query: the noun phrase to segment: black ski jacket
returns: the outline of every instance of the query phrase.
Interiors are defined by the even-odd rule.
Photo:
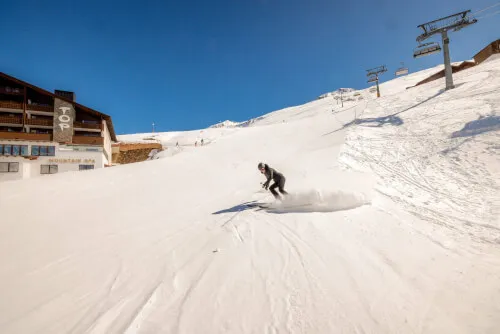
[[[266,183],[269,184],[271,180],[271,178],[274,182],[279,184],[282,179],[284,179],[284,175],[280,173],[274,169],[265,164],[265,168],[264,175],[265,175],[267,180]]]

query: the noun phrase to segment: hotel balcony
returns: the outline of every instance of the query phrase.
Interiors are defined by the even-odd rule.
[[[22,112],[23,110],[23,103],[21,102],[9,101],[0,101],[0,110],[2,109],[10,111]],[[44,105],[30,104],[26,104],[26,110],[29,111],[49,113],[53,113],[54,111],[53,106]]]
[[[2,116],[4,115],[0,116],[0,124],[10,125],[17,126],[22,126],[23,122],[22,116]]]
[[[74,130],[83,131],[98,132],[102,131],[103,127],[101,123],[80,122],[79,122],[75,121],[73,125]]]
[[[26,106],[26,110],[31,111],[38,111],[48,113],[53,113],[54,111],[54,107],[52,106],[45,105],[27,104]]]
[[[11,111],[20,112],[22,113],[23,109],[23,103],[11,101],[0,101],[0,109]]]
[[[10,87],[5,86],[1,86],[0,89],[0,94],[11,95],[16,95],[20,96],[24,95],[24,88]]]
[[[29,118],[27,119],[26,120],[26,125],[33,126],[40,126],[53,128],[53,119],[49,119],[33,118]]]
[[[34,133],[14,132],[0,132],[0,139],[13,140],[35,141],[51,141],[52,139],[52,134],[38,134]]]
[[[73,144],[90,145],[100,145],[100,146],[104,145],[104,138],[102,137],[88,136],[82,136],[74,135],[73,138],[72,142]]]

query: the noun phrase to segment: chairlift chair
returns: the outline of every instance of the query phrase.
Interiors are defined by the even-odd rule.
[[[404,75],[408,74],[409,70],[407,67],[404,67],[404,62],[401,62],[401,67],[396,70],[395,75],[396,76]]]
[[[441,46],[436,42],[432,42],[428,43],[424,43],[417,46],[414,50],[413,57],[415,58],[419,58],[425,56],[431,55],[432,54],[439,53],[441,50]]]
[[[396,76],[404,75],[408,74],[409,70],[410,69],[406,68],[402,67],[402,68],[397,69],[395,73]]]

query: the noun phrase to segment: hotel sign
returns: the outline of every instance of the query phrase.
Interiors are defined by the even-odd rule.
[[[54,112],[53,135],[53,140],[57,142],[71,142],[73,134],[73,123],[75,116],[75,110],[72,104],[57,98],[55,98],[54,103]]]
[[[95,163],[95,159],[91,159],[73,158],[52,158],[48,159],[49,164],[50,163],[59,163],[57,164],[65,163],[69,163],[82,164],[80,163],[89,164],[93,164]]]

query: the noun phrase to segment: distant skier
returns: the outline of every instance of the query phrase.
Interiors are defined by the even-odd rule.
[[[281,200],[281,196],[276,192],[275,188],[278,188],[280,193],[283,195],[287,195],[288,194],[284,189],[285,182],[286,180],[283,174],[280,173],[266,164],[259,162],[258,167],[259,171],[266,176],[267,181],[263,184],[263,188],[269,189],[275,198]],[[272,179],[275,182],[269,188],[269,185]]]

